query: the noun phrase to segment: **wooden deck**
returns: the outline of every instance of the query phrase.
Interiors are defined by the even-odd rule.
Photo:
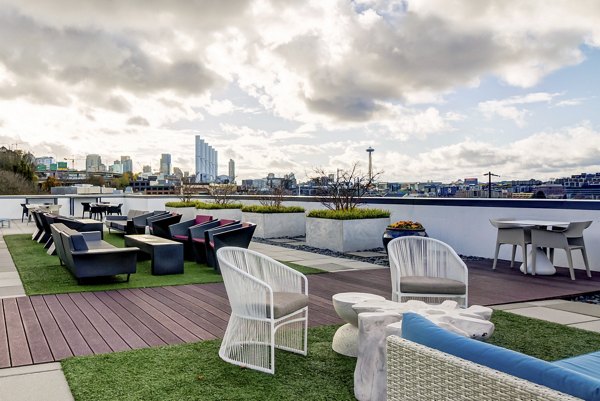
[[[224,334],[230,310],[223,284],[188,285],[152,288],[10,298],[0,300],[0,368],[28,365],[56,361],[75,355],[88,355],[219,338]],[[582,293],[600,291],[600,273],[590,280],[580,271],[576,280],[572,283],[566,270],[561,270],[555,277],[525,276],[508,267],[508,263],[500,262],[497,272],[491,270],[490,261],[469,261],[470,285],[470,304],[489,305],[568,296]],[[309,276],[310,303],[309,308],[309,322],[310,326],[342,323],[331,306],[331,296],[336,293],[351,291],[369,292],[390,297],[391,288],[388,269],[345,272]]]

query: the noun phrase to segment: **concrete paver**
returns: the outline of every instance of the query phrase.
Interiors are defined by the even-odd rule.
[[[73,398],[59,363],[49,363],[51,364],[36,365],[14,368],[0,370],[0,401],[35,401],[39,400],[50,401],[71,401]]]
[[[586,315],[559,310],[546,307],[530,307],[526,308],[511,309],[510,312],[523,316],[544,320],[565,325],[579,323],[588,322],[597,318]]]
[[[595,317],[600,318],[600,305],[584,303],[582,302],[570,302],[566,301],[559,304],[551,305],[552,309],[556,309],[575,313],[582,314]]]
[[[569,325],[569,327],[573,327],[586,330],[600,333],[600,319],[588,322],[573,324]]]

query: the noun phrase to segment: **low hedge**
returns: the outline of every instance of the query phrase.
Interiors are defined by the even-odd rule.
[[[379,209],[356,209],[348,210],[331,210],[327,209],[323,210],[313,210],[308,213],[308,217],[342,220],[369,219],[384,218],[390,218],[390,211]]]
[[[220,204],[197,201],[196,204],[196,208],[199,209],[240,209],[244,206],[240,203]]]
[[[174,202],[169,202],[165,203],[165,206],[168,207],[178,208],[189,207],[195,207],[197,202],[195,201],[186,202],[182,201],[178,201]]]
[[[304,208],[296,206],[280,206],[278,207],[274,206],[252,205],[250,206],[245,206],[242,208],[242,212],[255,213],[263,213],[267,214],[280,213],[300,213],[305,212]]]

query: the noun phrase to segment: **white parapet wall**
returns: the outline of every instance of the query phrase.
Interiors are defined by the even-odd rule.
[[[349,220],[338,220],[308,217],[306,219],[306,242],[308,246],[319,248],[328,249],[339,252],[347,252],[364,250],[378,248],[382,247],[382,235],[390,221],[388,218]]]
[[[242,217],[243,221],[255,223],[257,226],[253,236],[260,238],[271,238],[288,237],[303,236],[306,232],[306,216],[304,212],[294,213],[257,213],[243,212]]]
[[[242,220],[242,213],[241,209],[197,209],[196,212],[197,215],[208,215],[214,218],[219,219],[238,220]]]

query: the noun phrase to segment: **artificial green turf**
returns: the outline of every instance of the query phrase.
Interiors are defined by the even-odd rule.
[[[97,401],[104,400],[142,400],[146,401],[193,400],[353,400],[353,372],[356,359],[336,354],[331,348],[331,341],[336,327],[327,326],[309,329],[309,343],[308,357],[282,351],[276,351],[276,374],[272,375],[238,367],[223,361],[218,357],[219,340],[180,345],[130,351],[89,357],[74,357],[61,362],[63,369],[75,400]]]
[[[355,359],[339,355],[331,350],[331,343],[336,327],[332,325],[309,329],[309,351],[306,357],[281,351],[276,351],[276,375],[271,375],[237,367],[220,360],[218,356],[219,340],[138,350],[95,356],[75,357],[63,361],[62,365],[70,387],[76,400],[222,400],[353,400],[353,378]],[[600,334],[524,317],[496,310],[491,320],[496,324],[496,331],[488,342],[547,360],[555,360],[582,354],[600,349]]]
[[[165,275],[155,276],[151,274],[151,260],[137,262],[137,273],[131,275],[129,283],[124,281],[127,276],[123,275],[87,279],[80,285],[66,267],[60,265],[58,256],[48,256],[42,244],[32,241],[30,235],[24,235],[6,235],[4,239],[23,283],[26,295],[52,294],[74,292],[99,291],[115,289],[136,288],[202,283],[222,282],[222,277],[211,267],[193,262],[184,262],[184,274]],[[124,247],[123,235],[104,233],[104,240],[116,246]],[[299,270],[306,274],[309,274],[322,271],[303,266],[287,264],[291,267]]]

